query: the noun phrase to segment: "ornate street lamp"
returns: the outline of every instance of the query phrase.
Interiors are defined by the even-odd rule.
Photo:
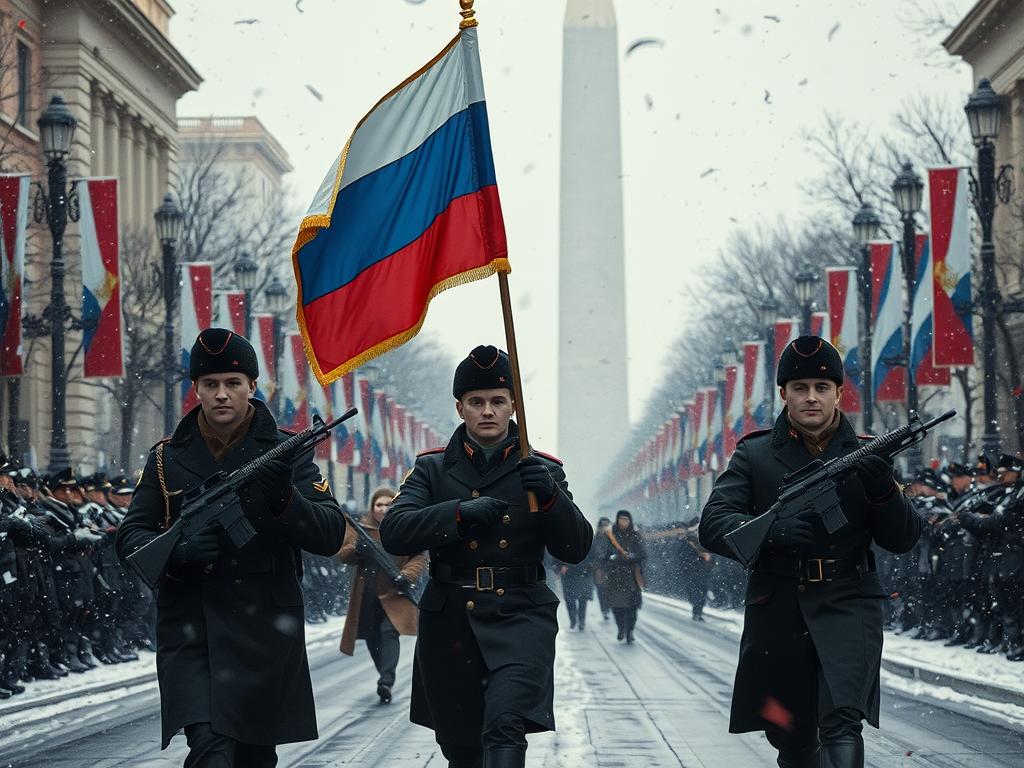
[[[855,238],[860,248],[860,261],[858,269],[861,308],[860,339],[857,360],[861,378],[862,424],[863,431],[870,434],[873,423],[873,396],[871,362],[872,356],[872,333],[870,320],[872,291],[871,286],[870,252],[869,243],[878,238],[881,232],[881,221],[871,204],[865,202],[854,216],[852,222]]]
[[[918,396],[911,357],[912,351],[912,308],[915,289],[915,264],[916,244],[914,215],[921,210],[924,184],[907,161],[893,182],[892,189],[895,203],[903,221],[902,264],[906,289],[906,301],[904,309],[903,338],[903,363],[906,371],[908,416],[915,414],[918,409]]]
[[[274,366],[274,399],[279,416],[281,399],[279,391],[280,373],[280,357],[282,337],[283,316],[291,304],[291,298],[289,292],[275,275],[268,286],[264,291],[265,304],[272,317],[272,323]]]
[[[810,264],[805,263],[794,277],[795,289],[801,310],[801,335],[811,335],[811,319],[815,287],[819,281],[819,277],[813,270]]]
[[[76,192],[67,190],[67,158],[71,149],[77,120],[68,108],[61,94],[55,94],[38,121],[42,149],[48,165],[47,190],[38,187],[34,213],[37,222],[46,221],[51,232],[53,251],[51,266],[51,301],[49,309],[49,319],[51,339],[51,372],[52,428],[49,463],[49,473],[56,473],[70,466],[71,462],[67,444],[66,423],[65,325],[70,315],[64,292],[65,265],[62,254],[62,241],[68,219],[77,221],[79,212]]]
[[[965,108],[973,140],[977,148],[978,177],[975,186],[975,195],[982,231],[980,257],[982,268],[981,290],[982,326],[984,431],[982,437],[982,449],[988,455],[998,455],[999,447],[995,329],[997,308],[1000,298],[995,275],[995,252],[992,231],[997,189],[1001,184],[1000,195],[1007,203],[1009,196],[1007,165],[996,176],[994,143],[999,133],[1002,109],[1002,101],[987,79],[981,79],[977,89],[969,98]]]
[[[247,338],[251,337],[251,317],[252,313],[251,304],[252,293],[258,281],[258,264],[243,251],[233,264],[233,270],[238,288],[245,293],[245,334]]]
[[[168,192],[154,214],[155,228],[162,247],[163,287],[165,310],[164,335],[164,435],[170,435],[174,430],[177,412],[175,391],[180,367],[176,362],[177,358],[174,341],[175,307],[177,295],[178,279],[175,250],[184,228],[184,215],[178,206],[172,193]]]

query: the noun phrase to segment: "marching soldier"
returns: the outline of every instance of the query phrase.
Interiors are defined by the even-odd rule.
[[[157,669],[161,695],[162,747],[183,727],[190,750],[184,764],[188,768],[240,766],[259,768],[277,764],[275,745],[318,738],[304,638],[301,549],[328,556],[340,549],[345,523],[328,487],[310,458],[295,467],[278,460],[266,461],[240,496],[245,513],[257,534],[242,550],[236,549],[220,526],[210,526],[176,545],[157,593]],[[159,442],[152,451],[115,543],[122,560],[166,530],[178,516],[185,491],[203,482],[216,471],[231,472],[288,439],[263,402],[254,399],[259,372],[255,352],[248,341],[225,329],[202,330],[192,348],[189,374],[200,404],[182,417],[173,435]]]
[[[750,575],[730,724],[731,733],[764,730],[783,768],[816,766],[822,751],[833,768],[861,768],[864,764],[862,719],[878,727],[884,589],[876,573],[870,547],[872,541],[889,551],[908,552],[922,531],[922,522],[900,492],[889,463],[878,456],[867,456],[837,491],[848,523],[833,534],[828,534],[814,509],[776,520]],[[700,527],[701,545],[721,555],[733,557],[724,536],[768,509],[777,499],[784,476],[816,459],[825,461],[854,452],[861,442],[839,407],[845,373],[838,352],[822,338],[804,335],[783,349],[776,377],[785,406],[773,429],[752,433],[741,440],[726,470],[721,474],[703,511]]]
[[[446,446],[420,455],[380,526],[381,542],[390,553],[411,556],[430,549],[430,579],[421,598],[410,720],[432,729],[451,768],[521,768],[525,765],[526,733],[554,730],[553,671],[558,600],[545,583],[544,548],[557,560],[577,564],[587,556],[593,537],[592,528],[572,500],[560,460],[539,452],[521,460],[518,432],[513,416],[512,373],[507,355],[492,346],[478,346],[456,369],[453,388],[457,411],[463,422]],[[540,510],[530,513],[526,492],[535,492]]]

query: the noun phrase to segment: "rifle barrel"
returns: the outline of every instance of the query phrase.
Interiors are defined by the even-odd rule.
[[[929,430],[938,424],[953,417],[957,413],[955,409],[951,409],[943,414],[929,421],[922,425],[922,429],[926,431]]]

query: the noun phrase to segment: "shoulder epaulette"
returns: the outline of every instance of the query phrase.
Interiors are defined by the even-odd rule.
[[[533,452],[536,454],[554,462],[560,466],[564,466],[564,462],[559,458],[551,454],[541,451],[534,450]]]
[[[423,456],[446,452],[447,448],[445,447],[438,447],[425,450],[417,454],[417,458]]]
[[[771,429],[763,429],[759,430],[756,430],[749,432],[742,436],[738,442],[741,442],[750,438],[771,434],[773,430]]]
[[[159,445],[164,444],[168,442],[173,438],[169,437],[164,437],[159,440],[151,446],[150,451],[155,450]]]

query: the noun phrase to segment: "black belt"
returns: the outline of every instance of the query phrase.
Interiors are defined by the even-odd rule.
[[[439,582],[484,591],[492,591],[498,588],[517,587],[546,582],[545,570],[542,564],[532,564],[520,566],[486,567],[457,567],[434,561],[430,566],[431,577]]]
[[[876,571],[874,555],[871,551],[866,551],[858,555],[838,559],[816,558],[801,559],[765,553],[759,557],[754,568],[755,572],[793,578],[812,583],[826,582],[844,578],[859,577],[867,573]]]

